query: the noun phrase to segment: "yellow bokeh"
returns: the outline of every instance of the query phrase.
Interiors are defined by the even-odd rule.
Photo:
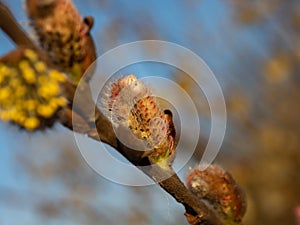
[[[45,74],[41,75],[38,77],[38,83],[41,85],[47,84],[49,81],[49,77]]]
[[[30,100],[26,100],[22,102],[22,107],[27,110],[30,111],[34,111],[39,103],[37,102],[39,101],[32,99],[28,99]]]
[[[24,96],[26,94],[26,90],[25,86],[21,86],[21,85],[15,88],[15,97],[19,98]]]
[[[11,78],[9,81],[9,85],[14,88],[17,88],[22,85],[21,84],[20,78],[19,80],[16,76],[15,78]]]
[[[38,128],[38,127],[40,124],[39,120],[35,117],[29,117],[31,118],[27,118],[24,122],[24,127],[29,130],[33,130],[37,128]]]
[[[41,116],[46,118],[50,118],[55,112],[56,110],[57,109],[49,105],[39,105],[37,108],[37,113]]]
[[[63,73],[60,72],[56,70],[51,70],[49,73],[50,78],[54,80],[55,81],[63,82],[66,81],[66,78]]]
[[[60,107],[65,106],[67,102],[65,98],[63,97],[57,97],[59,98],[55,98],[51,99],[49,104],[51,105],[55,105],[56,107]]]
[[[34,84],[36,80],[35,78],[35,74],[33,70],[31,70],[33,69],[29,67],[25,69],[21,72],[23,72],[23,76],[26,82],[30,84]]]
[[[38,73],[42,73],[46,71],[47,67],[46,68],[46,64],[40,61],[38,62],[34,65],[35,68]]]
[[[0,101],[2,101],[6,99],[8,99],[11,94],[11,89],[8,87],[2,87],[4,88],[0,88]]]
[[[30,49],[26,49],[24,52],[24,56],[26,57],[31,61],[37,61],[38,60],[38,56],[34,51]]]
[[[38,95],[43,98],[47,99],[57,95],[59,94],[59,86],[57,84],[53,83],[49,83],[45,85],[40,87],[38,90]]]
[[[3,64],[0,63],[0,73],[1,77],[5,77],[5,76],[9,75],[9,68]]]

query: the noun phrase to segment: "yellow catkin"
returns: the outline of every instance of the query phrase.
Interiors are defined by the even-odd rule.
[[[5,76],[9,75],[9,68],[3,64],[0,63],[0,73],[1,77],[5,77]]]
[[[46,67],[45,63],[44,63],[40,61],[38,62],[34,65],[34,67],[38,73],[42,73],[46,71],[47,67]]]
[[[23,86],[21,85],[15,88],[15,97],[19,97],[17,98],[23,97],[26,93],[26,88]]]
[[[38,82],[40,85],[44,85],[48,83],[49,81],[49,77],[46,75],[40,75],[38,78]]]
[[[49,118],[55,113],[56,109],[57,108],[54,108],[48,105],[39,105],[37,109],[37,113],[41,116],[47,118]]]
[[[11,94],[11,91],[9,87],[3,87],[5,88],[0,88],[0,101],[2,101],[6,99],[8,99]]]
[[[29,111],[34,111],[39,103],[35,100],[34,99],[30,99],[23,102],[23,108]]]
[[[55,96],[59,94],[59,87],[57,83],[50,83],[45,87],[47,88],[47,92],[49,96]]]
[[[1,75],[1,72],[0,74],[0,85],[4,83],[5,77]]]
[[[16,123],[20,124],[24,124],[24,123],[26,119],[26,118],[23,113],[20,113],[17,117],[13,118],[12,117],[12,121],[14,121]]]
[[[8,64],[0,63],[0,120],[13,122],[28,130],[32,131],[37,129],[42,128],[41,124],[48,124],[44,122],[49,120],[50,124],[52,120],[49,119],[54,116],[58,109],[66,105],[67,103],[66,99],[62,96],[60,96],[60,83],[66,81],[66,78],[64,74],[56,70],[48,68],[47,64],[40,60],[38,55],[32,50],[25,50],[23,55],[18,62]]]
[[[0,64],[0,85],[6,80],[6,76],[9,74],[7,74],[8,70],[6,67]]]
[[[6,121],[10,120],[9,112],[7,111],[0,111],[0,119],[4,121]]]
[[[11,120],[16,120],[19,116],[20,115],[19,111],[16,110],[16,108],[14,108],[8,111],[8,115]]]
[[[53,99],[53,102],[54,100],[56,105],[61,107],[66,105],[67,103],[66,99],[63,97],[60,97]]]
[[[35,117],[29,117],[31,118],[27,118],[24,122],[24,124],[23,124],[26,129],[31,130],[32,130],[36,129],[39,125],[40,124],[39,120]]]
[[[66,78],[63,73],[58,72],[60,71],[55,70],[51,70],[49,73],[50,78],[56,81],[62,82],[66,81]]]
[[[9,85],[14,88],[19,88],[17,87],[21,86],[21,82],[20,79],[16,78],[12,78],[11,80],[10,78]]]
[[[24,56],[28,58],[29,60],[33,62],[38,60],[38,56],[34,51],[30,49],[26,49],[24,52]]]
[[[49,83],[48,85],[41,86],[38,90],[37,92],[39,96],[43,98],[48,99],[59,94],[59,87],[58,85],[53,83]]]
[[[25,80],[28,84],[34,84],[36,81],[35,77],[35,73],[32,68],[28,67],[29,68],[24,68],[22,72],[23,72],[23,76]]]
[[[24,70],[30,67],[30,66],[29,62],[24,59],[20,61],[19,64],[19,68],[22,70]]]

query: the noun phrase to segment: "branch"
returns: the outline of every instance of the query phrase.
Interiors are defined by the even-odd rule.
[[[0,27],[11,39],[16,45],[21,46],[26,46],[30,48],[36,48],[36,47],[32,41],[25,32],[20,26],[11,12],[7,6],[0,0]]]

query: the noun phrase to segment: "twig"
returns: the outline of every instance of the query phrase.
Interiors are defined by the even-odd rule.
[[[12,40],[16,45],[21,46],[26,46],[30,48],[37,48],[34,44],[24,31],[20,26],[11,12],[7,6],[0,0],[0,27]]]

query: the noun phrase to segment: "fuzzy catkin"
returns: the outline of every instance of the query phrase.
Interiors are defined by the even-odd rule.
[[[152,151],[147,155],[154,162],[163,162],[165,165],[171,162],[174,154],[174,136],[170,136],[171,133],[169,129],[171,121],[161,108],[157,102],[155,96],[153,96],[150,89],[142,82],[137,79],[135,75],[129,75],[119,79],[115,82],[108,84],[105,88],[104,94],[101,102],[106,116],[111,119],[111,120],[115,126],[123,126],[129,128],[132,133],[138,138],[145,141],[147,149]]]
[[[218,212],[219,212],[229,225],[240,225],[246,210],[246,201],[244,193],[230,174],[220,167],[216,165],[209,165],[206,170],[201,170],[197,167],[190,171],[186,179],[186,183],[189,190],[201,199],[207,200],[214,208]]]

